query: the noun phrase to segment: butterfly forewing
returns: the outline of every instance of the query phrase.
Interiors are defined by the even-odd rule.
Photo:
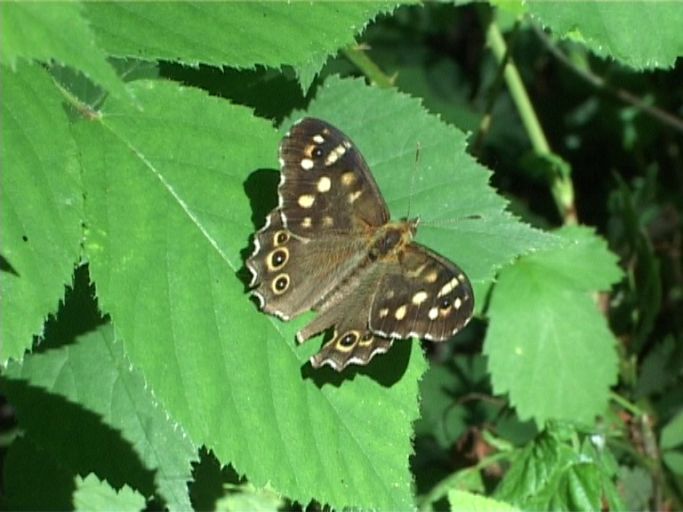
[[[255,236],[255,252],[246,262],[252,274],[251,286],[255,286],[252,293],[258,298],[263,310],[287,320],[315,307],[321,299],[332,292],[338,286],[339,278],[351,272],[358,266],[358,260],[363,258],[364,243],[359,239],[348,239],[337,234],[313,239],[304,239],[285,228],[279,210],[275,209],[268,215],[265,226]]]
[[[368,226],[377,227],[386,223],[389,219],[388,209],[362,156],[347,136],[326,122],[311,118],[305,118],[294,125],[281,143],[280,154],[282,170],[279,192],[280,206],[285,224],[292,232],[304,237],[319,236],[326,232],[348,233],[361,231]]]

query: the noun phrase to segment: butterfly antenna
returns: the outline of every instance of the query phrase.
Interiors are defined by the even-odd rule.
[[[410,219],[410,214],[412,198],[414,192],[414,188],[415,178],[418,168],[419,158],[420,154],[421,146],[420,142],[418,140],[416,147],[415,159],[414,168],[411,177],[410,193],[408,197],[408,209],[406,219]]]

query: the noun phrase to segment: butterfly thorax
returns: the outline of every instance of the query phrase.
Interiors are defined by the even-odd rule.
[[[411,242],[415,234],[417,226],[417,220],[403,220],[401,221],[388,223],[376,230],[372,237],[372,241],[369,248],[368,255],[368,259],[373,262],[379,259],[397,257],[405,246]]]

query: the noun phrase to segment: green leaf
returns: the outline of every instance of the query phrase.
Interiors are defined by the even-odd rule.
[[[255,512],[276,512],[286,506],[281,497],[267,487],[263,489],[257,489],[252,485],[248,483],[236,487],[232,490],[238,492],[231,492],[222,498],[217,500],[215,510],[219,512],[238,512],[247,510]]]
[[[347,372],[343,386],[335,372],[313,372],[301,366],[315,347],[295,351],[294,328],[260,313],[244,293],[243,255],[251,251],[247,238],[254,229],[252,214],[260,225],[265,214],[264,201],[275,202],[277,172],[265,170],[277,166],[278,135],[268,122],[254,118],[250,111],[195,90],[179,88],[169,83],[144,82],[132,86],[144,109],[139,111],[113,100],[107,103],[98,122],[82,123],[75,129],[83,157],[84,179],[88,192],[86,249],[102,307],[111,314],[133,364],[140,368],[160,401],[196,444],[209,446],[223,464],[230,463],[259,488],[270,482],[277,491],[304,503],[314,498],[338,507],[353,505],[381,508],[412,507],[411,480],[407,458],[411,452],[411,421],[417,417],[417,381],[425,367],[419,349],[403,342],[376,367],[380,382],[362,373]]]
[[[0,63],[16,70],[19,59],[34,60],[48,63],[53,60],[81,71],[99,85],[122,98],[126,98],[126,92],[122,82],[106,59],[104,51],[98,46],[96,38],[87,21],[83,16],[83,4],[75,2],[1,2],[0,7]]]
[[[454,512],[458,511],[481,512],[512,512],[520,510],[510,504],[468,492],[457,490],[451,490],[448,494],[448,498],[451,510]]]
[[[652,477],[649,472],[641,467],[635,467],[631,468],[622,466],[619,472],[619,487],[622,494],[626,510],[648,510],[653,490]]]
[[[614,58],[636,69],[653,68],[672,68],[678,56],[683,55],[683,40],[680,36],[680,28],[683,24],[683,11],[677,1],[649,1],[645,0],[604,2],[599,0],[586,0],[579,2],[573,2],[538,0],[528,0],[527,5],[528,11],[543,24],[561,37],[566,37],[583,43],[592,51],[600,56]],[[647,34],[647,37],[634,37],[634,34]]]
[[[563,228],[559,233],[570,243],[563,248],[541,252],[521,258],[518,262],[502,271],[492,297],[489,312],[491,319],[484,350],[488,358],[495,393],[508,393],[521,418],[533,418],[541,426],[547,419],[566,419],[592,423],[595,416],[602,413],[607,405],[609,388],[617,380],[617,361],[614,338],[589,291],[609,288],[620,276],[615,256],[608,251],[605,243],[586,228]]]
[[[679,451],[665,451],[662,456],[665,464],[673,473],[678,475],[683,476],[683,453]]]
[[[0,295],[3,314],[0,333],[0,363],[4,365],[10,359],[21,359],[25,350],[30,347],[33,335],[40,335],[48,313],[55,311],[73,272],[73,267],[79,258],[81,233],[82,206],[82,192],[74,145],[60,96],[46,72],[37,66],[21,64],[15,73],[2,66],[2,144],[0,148],[1,185],[0,196],[2,222],[1,237]]]
[[[500,408],[483,401],[466,404],[458,403],[459,399],[468,393],[487,392],[488,382],[484,358],[480,356],[472,359],[454,358],[451,365],[440,365],[434,364],[429,368],[420,382],[421,408],[420,418],[415,426],[416,435],[430,435],[434,437],[441,448],[447,450],[468,429],[467,419],[472,416],[492,420]]]
[[[677,447],[683,444],[683,412],[679,412],[662,430],[660,440],[660,446],[663,450]]]
[[[601,508],[603,496],[607,496],[611,509],[623,508],[620,502],[614,500],[616,494],[610,473],[600,455],[593,449],[594,456],[589,456],[590,451],[584,450],[578,453],[566,441],[562,441],[553,431],[545,431],[533,442],[527,445],[513,463],[495,493],[495,497],[529,510],[597,510]]]
[[[170,422],[147,387],[143,376],[130,365],[123,352],[123,344],[114,337],[111,326],[106,326],[78,339],[75,344],[26,357],[23,365],[11,364],[6,373],[5,391],[17,411],[22,425],[42,448],[53,453],[60,463],[82,473],[97,469],[98,474],[104,476],[108,472],[107,479],[120,485],[127,482],[142,486],[148,495],[155,491],[146,482],[145,472],[153,471],[158,492],[171,510],[188,509],[190,505],[186,482],[191,478],[191,462],[196,459],[196,450],[178,426]],[[81,406],[83,411],[53,399],[57,395]],[[105,447],[113,459],[127,461],[124,469],[103,455]],[[143,467],[135,471],[130,464],[138,458]],[[121,443],[120,435],[128,446]],[[77,438],[79,443],[68,442]]]
[[[73,500],[74,506],[76,511],[107,511],[111,510],[126,511],[142,511],[145,507],[145,498],[127,486],[123,486],[120,490],[116,491],[105,481],[99,480],[96,475],[91,473],[84,479],[79,476],[76,480],[76,484],[77,488],[74,494]]]
[[[177,61],[195,65],[199,63],[240,68],[254,68],[257,64],[275,68],[285,65],[296,66],[302,86],[306,90],[328,57],[354,41],[354,36],[379,14],[392,11],[397,2],[378,1],[348,2],[290,3],[237,1],[227,3],[205,2],[169,3],[147,2],[130,3],[108,2],[86,3],[85,9],[91,24],[98,34],[98,38],[112,55]]]
[[[426,112],[419,101],[397,92],[362,86],[362,80],[347,80],[331,77],[320,89],[317,97],[306,113],[298,113],[294,118],[310,115],[332,122],[351,138],[364,156],[395,219],[408,216],[421,218],[417,240],[447,257],[462,267],[475,285],[475,298],[483,298],[486,287],[498,268],[510,263],[517,255],[557,244],[555,237],[536,230],[518,221],[505,211],[506,201],[487,184],[491,173],[476,162],[466,151],[466,135]],[[414,161],[419,146],[419,162]]]

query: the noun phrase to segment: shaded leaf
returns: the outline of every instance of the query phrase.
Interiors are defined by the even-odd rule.
[[[123,353],[123,345],[114,336],[109,325],[80,337],[76,344],[25,357],[24,365],[10,365],[6,374],[5,391],[17,409],[22,424],[42,448],[55,454],[62,464],[77,472],[97,469],[99,474],[108,477],[109,481],[116,484],[131,483],[145,487],[145,476],[133,470],[136,455],[144,468],[153,472],[158,491],[171,510],[188,509],[190,505],[186,482],[191,478],[191,463],[196,457],[196,450],[178,427],[169,421],[164,410],[159,407],[147,386],[142,375],[130,366]],[[105,426],[99,426],[92,415],[87,417],[59,402],[50,399],[50,394],[63,397],[100,417]],[[111,456],[126,462],[124,469],[102,456],[105,445]],[[125,445],[129,445],[136,454],[127,453]],[[60,419],[58,429],[54,425],[57,414]],[[65,440],[79,438],[77,445]],[[48,394],[36,393],[37,389],[47,390]],[[124,443],[113,438],[117,435],[122,436]],[[152,488],[144,488],[151,495]]]

